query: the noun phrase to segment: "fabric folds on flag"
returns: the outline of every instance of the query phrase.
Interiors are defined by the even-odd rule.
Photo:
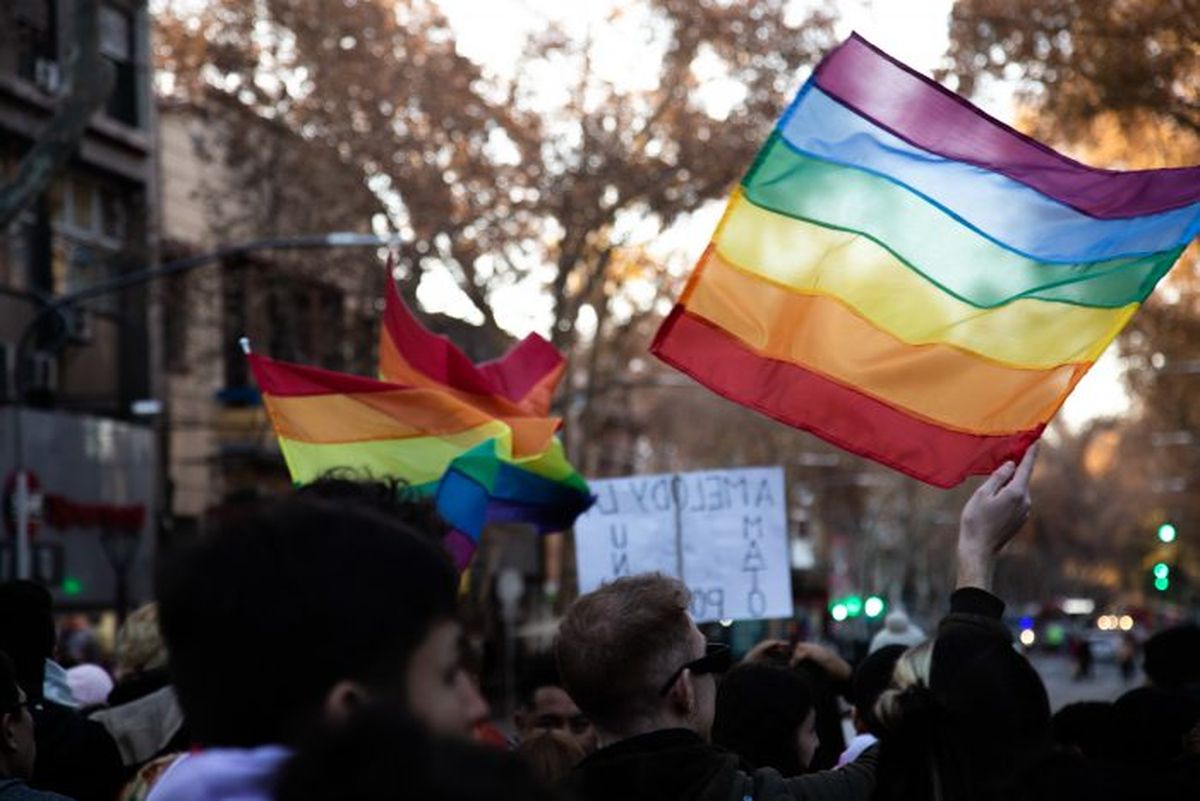
[[[545,533],[568,528],[593,502],[586,483],[568,462],[557,436],[560,419],[526,410],[546,408],[562,370],[562,357],[544,340],[528,339],[499,361],[477,367],[450,342],[423,329],[392,289],[384,340],[394,346],[380,372],[402,376],[402,382],[369,379],[252,355],[248,358],[292,478],[298,484],[309,483],[333,471],[348,470],[357,475],[404,480],[418,494],[432,498],[451,529],[446,545],[460,569],[466,566],[487,523],[526,523]]]
[[[947,487],[1020,456],[1200,230],[1200,167],[1118,172],[1081,165],[1008,127],[854,35],[823,60],[781,119],[729,201],[724,216],[677,304],[655,337],[654,354],[726,397],[937,486]]]

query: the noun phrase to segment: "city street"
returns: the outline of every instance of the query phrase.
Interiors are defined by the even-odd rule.
[[[1052,710],[1057,711],[1068,704],[1081,701],[1113,701],[1128,690],[1141,685],[1145,681],[1140,669],[1127,684],[1122,678],[1116,662],[1098,661],[1093,665],[1092,678],[1074,681],[1075,661],[1066,655],[1033,654],[1030,660],[1039,672],[1047,688]]]

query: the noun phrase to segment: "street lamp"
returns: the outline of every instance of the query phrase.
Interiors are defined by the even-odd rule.
[[[108,281],[60,295],[47,302],[22,329],[15,348],[14,393],[13,409],[14,425],[15,479],[14,496],[16,527],[16,573],[18,578],[29,579],[31,574],[30,533],[30,513],[31,489],[25,467],[25,455],[22,419],[27,369],[27,351],[31,344],[34,333],[44,321],[71,307],[111,293],[146,284],[158,279],[185,273],[202,266],[254,252],[268,250],[318,249],[345,247],[394,247],[402,241],[397,237],[386,237],[354,232],[331,232],[322,234],[267,238],[231,245],[116,277]]]

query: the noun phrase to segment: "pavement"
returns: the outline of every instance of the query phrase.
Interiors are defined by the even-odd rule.
[[[1078,681],[1073,680],[1076,667],[1074,659],[1063,655],[1036,653],[1030,656],[1030,660],[1041,676],[1047,688],[1052,710],[1056,711],[1066,705],[1081,701],[1113,701],[1128,691],[1144,684],[1144,677],[1139,669],[1127,683],[1122,677],[1117,663],[1112,661],[1096,661],[1092,667],[1092,676]]]

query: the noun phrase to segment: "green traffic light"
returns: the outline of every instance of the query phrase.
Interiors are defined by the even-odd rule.
[[[1159,562],[1154,565],[1153,570],[1153,574],[1156,579],[1165,579],[1169,577],[1170,569],[1169,565],[1164,562]]]
[[[870,596],[865,600],[863,609],[866,616],[871,619],[878,618],[883,612],[886,606],[885,600],[877,596]]]
[[[849,617],[857,617],[863,612],[863,600],[858,596],[850,596],[845,599],[844,603]]]
[[[1154,583],[1155,589],[1161,592],[1166,591],[1170,585],[1169,578],[1165,577],[1160,577],[1155,579]]]
[[[847,618],[848,614],[845,604],[841,603],[835,603],[831,609],[831,615],[834,620],[839,622],[843,621]]]
[[[71,577],[66,577],[63,581],[61,587],[63,593],[70,596],[79,595],[83,589],[82,583],[78,579]]]
[[[1169,543],[1174,542],[1177,536],[1177,531],[1175,526],[1170,523],[1162,523],[1158,529],[1158,537],[1162,543]]]

